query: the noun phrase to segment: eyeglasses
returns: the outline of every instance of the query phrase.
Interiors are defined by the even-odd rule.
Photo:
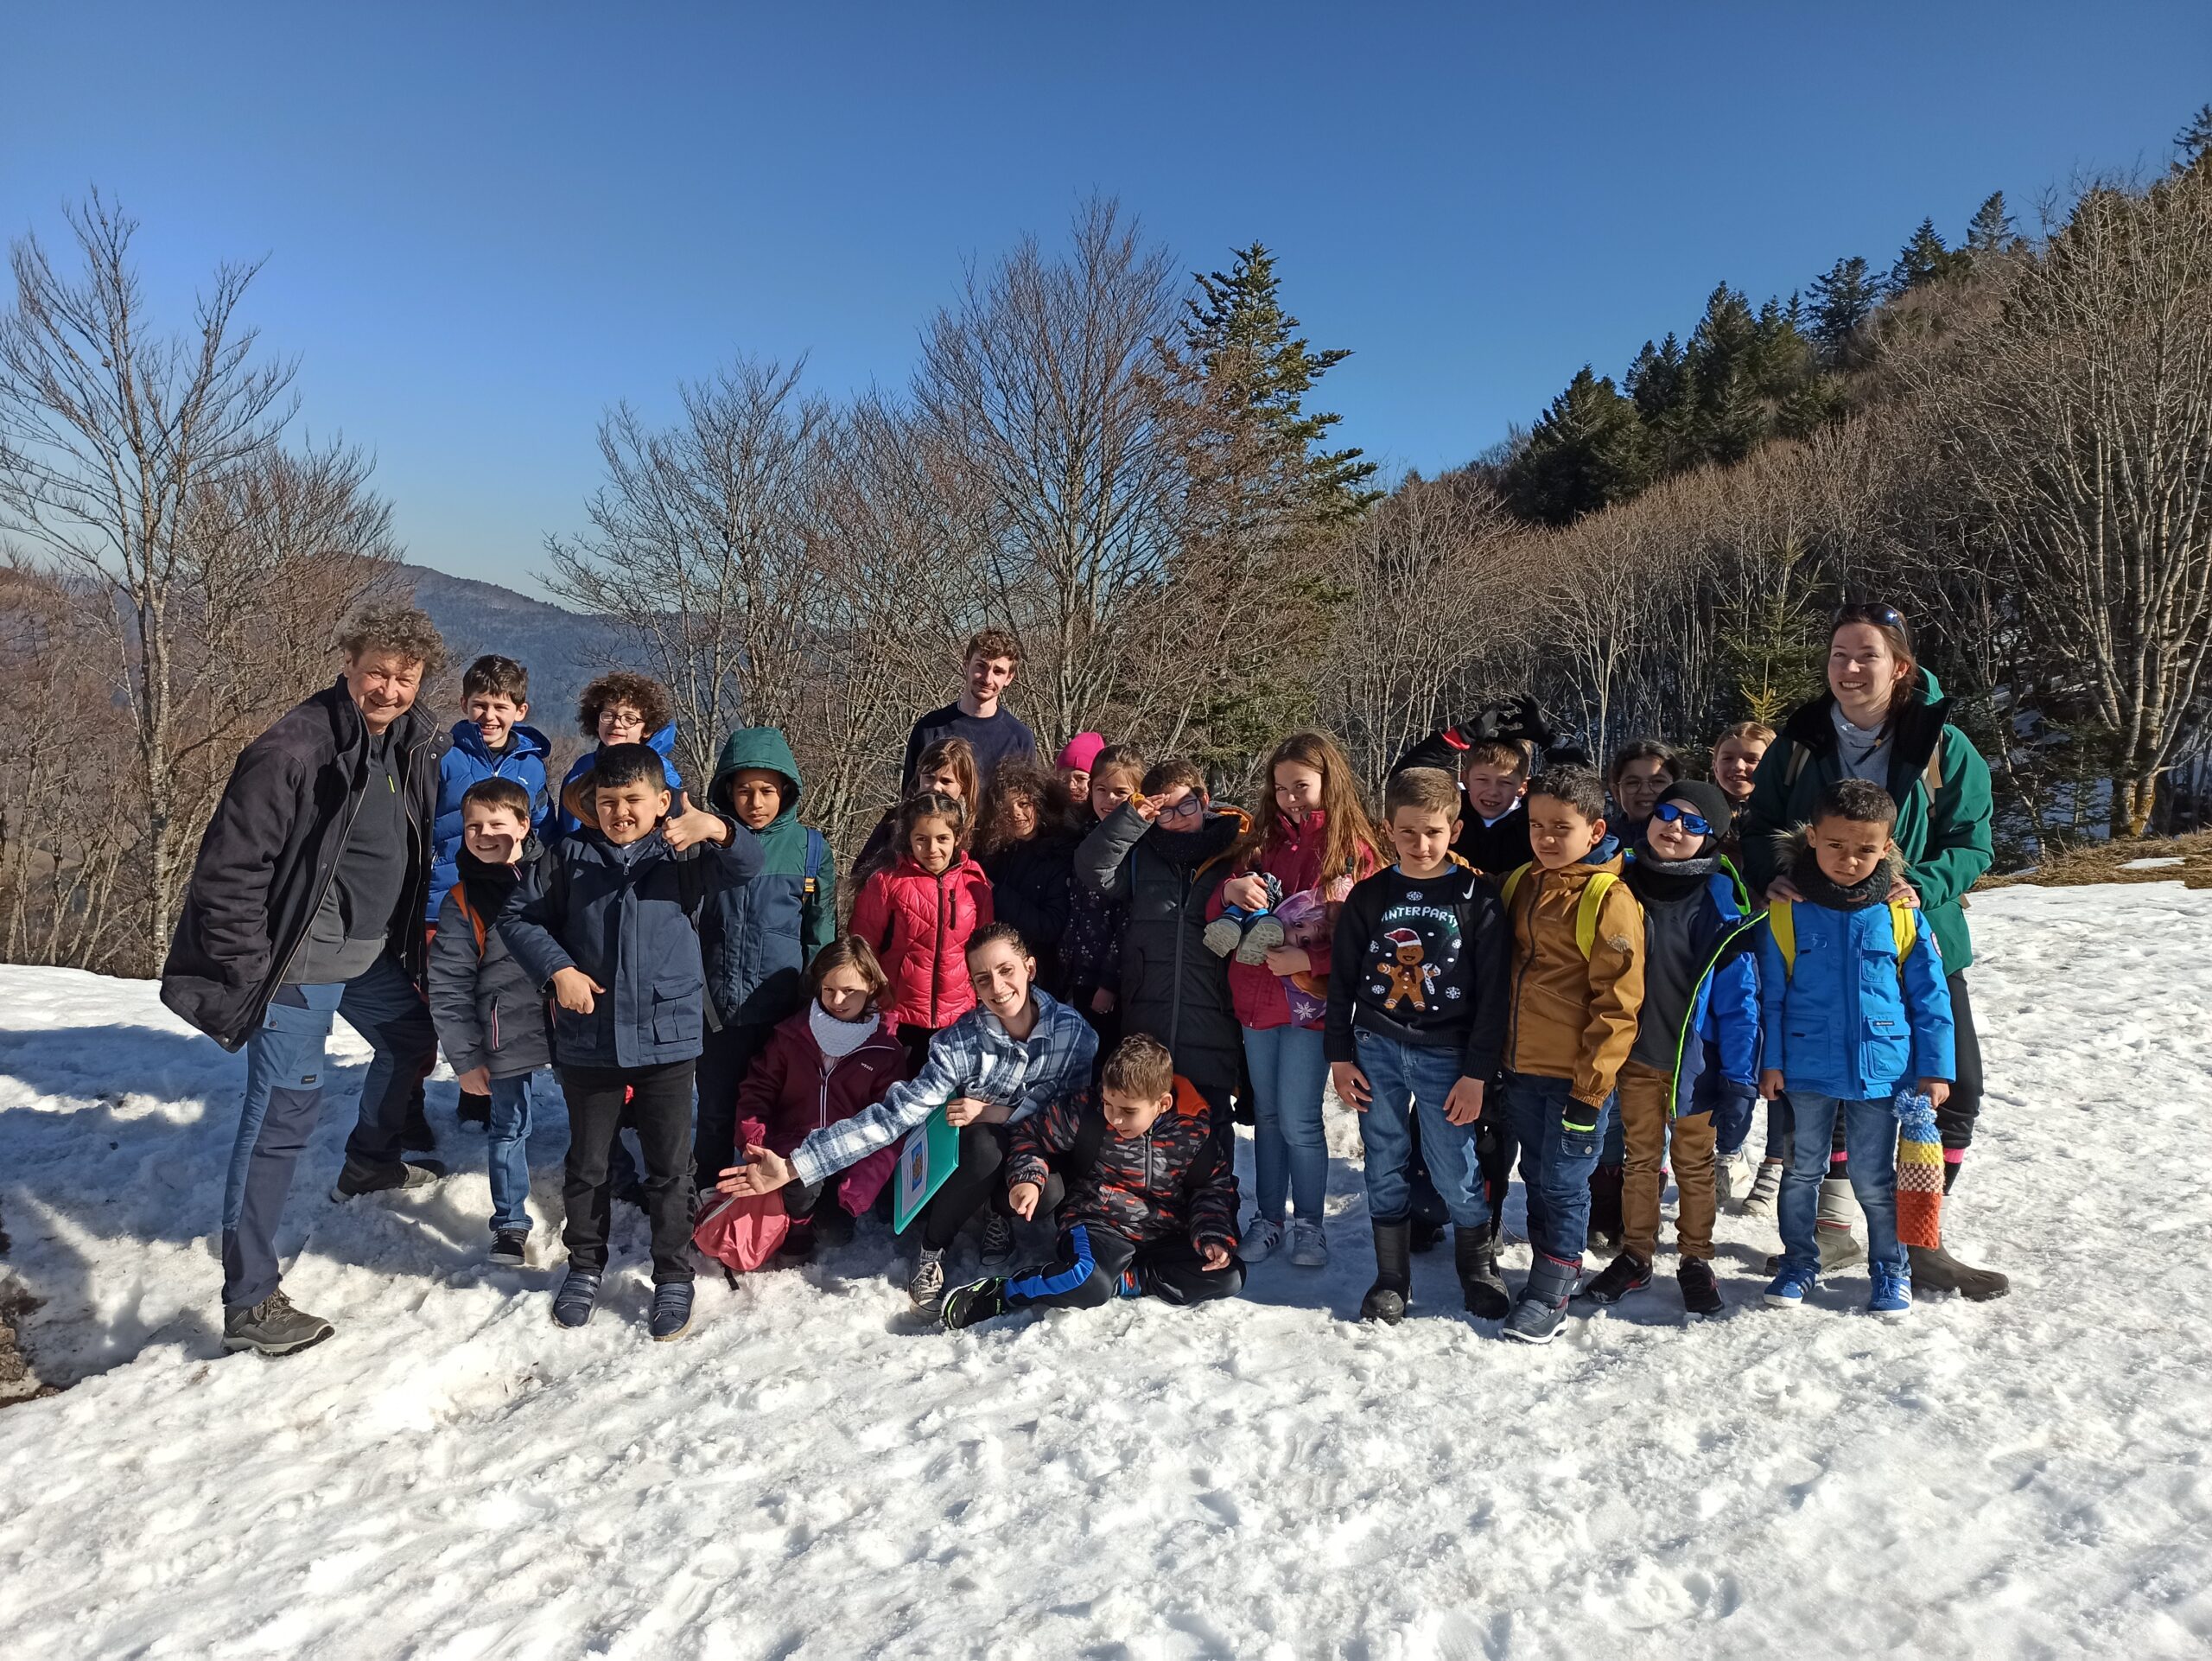
[[[1714,834],[1713,827],[1704,818],[1670,801],[1662,803],[1655,808],[1653,817],[1667,824],[1678,824],[1691,834],[1702,837]]]
[[[1205,806],[1204,799],[1193,794],[1171,805],[1165,805],[1160,808],[1156,818],[1160,821],[1186,818],[1197,818],[1202,815]]]
[[[1855,601],[1844,604],[1834,615],[1831,629],[1854,623],[1882,626],[1896,629],[1910,637],[1910,627],[1903,614],[1892,606],[1882,602]]]

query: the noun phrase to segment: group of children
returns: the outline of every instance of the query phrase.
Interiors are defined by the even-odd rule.
[[[915,723],[900,801],[864,848],[843,931],[827,843],[798,820],[800,773],[780,732],[740,729],[696,805],[673,767],[667,695],[643,676],[602,677],[582,700],[591,750],[553,792],[519,665],[493,656],[470,665],[440,803],[430,1002],[464,1098],[488,1119],[494,1260],[526,1261],[532,1076],[557,1068],[570,1122],[560,1324],[589,1321],[604,1275],[619,1132],[637,1133],[653,1258],[652,1338],[680,1337],[691,1320],[695,1201],[772,1198],[787,1217],[786,1261],[840,1240],[884,1200],[902,1138],[940,1114],[958,1155],[915,1219],[914,1303],[958,1327],[1014,1309],[1152,1294],[1180,1302],[1234,1295],[1248,1265],[1281,1250],[1302,1268],[1326,1263],[1325,1088],[1360,1113],[1376,1271],[1361,1316],[1395,1323],[1411,1299],[1410,1258],[1449,1224],[1466,1309],[1522,1341],[1548,1341],[1576,1296],[1608,1305],[1650,1284],[1668,1166],[1678,1186],[1678,1282],[1688,1310],[1721,1310],[1711,1237],[1721,1195],[1778,1207],[1783,1248],[1766,1301],[1797,1305],[1822,1268],[1817,1227],[1836,1122],[1847,1127],[1849,1183],[1867,1218],[1872,1309],[1902,1313],[1911,1295],[1895,1220],[1896,1094],[1942,1098],[1953,1066],[1942,960],[1918,913],[1895,901],[1894,804],[1883,788],[1846,778],[1823,794],[1770,906],[1756,906],[1734,869],[1734,826],[1771,731],[1747,722],[1719,735],[1710,782],[1683,778],[1675,752],[1650,740],[1624,746],[1604,776],[1559,749],[1527,699],[1497,705],[1415,746],[1391,771],[1375,822],[1342,747],[1320,733],[1294,734],[1269,755],[1257,815],[1213,802],[1199,768],[1081,733],[1046,767],[1031,734],[1000,702],[1020,665],[1012,638],[988,631],[969,643],[961,700]],[[1526,1195],[1531,1267],[1516,1295],[1499,1271],[1500,1210],[1516,1158]],[[1756,1179],[1741,1151],[1759,1097],[1794,1110],[1795,1155],[1772,1141]],[[1059,1233],[1051,1261],[1016,1270],[1014,1223],[1052,1215]],[[1232,1124],[1253,1123],[1255,1206],[1240,1223]],[[982,1279],[950,1285],[948,1251],[980,1217]],[[1583,1283],[1588,1246],[1611,1259]]]

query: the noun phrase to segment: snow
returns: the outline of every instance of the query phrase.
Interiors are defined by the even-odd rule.
[[[1654,1290],[1536,1350],[1505,1345],[1459,1313],[1447,1251],[1416,1259],[1416,1312],[1394,1331],[1350,1320],[1371,1269],[1356,1165],[1333,1162],[1331,1269],[1262,1265],[1243,1300],[1194,1312],[1128,1303],[942,1335],[910,1321],[887,1242],[871,1231],[826,1263],[701,1287],[701,1325],[678,1345],[645,1342],[643,1231],[626,1212],[611,1307],[577,1335],[546,1318],[557,1234],[541,1224],[531,1270],[489,1270],[480,1168],[412,1200],[329,1201],[351,1099],[332,1102],[288,1218],[293,1295],[340,1323],[330,1344],[285,1362],[219,1356],[213,1239],[242,1064],[168,1017],[149,986],[51,970],[0,969],[0,1202],[16,1273],[46,1302],[24,1328],[35,1365],[65,1393],[0,1410],[0,1652],[35,1657],[1476,1657],[1859,1653],[2203,1656],[2212,1643],[2212,894],[2160,883],[1977,895],[1973,985],[1993,1089],[1952,1223],[1960,1253],[2012,1274],[2015,1295],[1989,1306],[1931,1299],[1894,1326],[1864,1315],[1864,1276],[1846,1274],[1795,1316],[1757,1306],[1767,1229],[1723,1218],[1724,1320],[1686,1325],[1665,1257]],[[559,1124],[535,1142],[539,1216],[557,1213]],[[450,1083],[432,1089],[446,1150],[476,1151],[452,1119]],[[357,1086],[362,1051],[341,1028],[340,1090]]]
[[[2122,862],[2116,868],[2120,870],[2135,871],[2160,869],[2179,867],[2186,863],[2183,856],[2144,857]]]

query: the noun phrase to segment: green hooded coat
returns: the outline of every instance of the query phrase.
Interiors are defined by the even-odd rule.
[[[803,780],[785,735],[773,728],[741,728],[732,732],[721,750],[706,796],[714,811],[734,814],[731,789],[736,772],[749,768],[775,772],[785,782],[784,798],[777,817],[756,835],[765,857],[761,873],[742,887],[710,900],[700,920],[708,988],[721,1022],[753,1025],[781,1021],[804,1005],[806,964],[836,935],[835,869],[825,838],[797,818]]]

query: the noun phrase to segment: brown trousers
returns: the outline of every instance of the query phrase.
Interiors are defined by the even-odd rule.
[[[1670,1128],[1668,1114],[1673,1079],[1667,1073],[1632,1060],[1624,1064],[1618,1079],[1618,1109],[1622,1120],[1625,1146],[1623,1192],[1624,1245],[1648,1263],[1655,1257],[1659,1228],[1662,1178]],[[1714,1129],[1709,1113],[1700,1113],[1672,1121],[1673,1166],[1678,1193],[1677,1246],[1681,1258],[1713,1259],[1713,1230],[1717,1210]]]

